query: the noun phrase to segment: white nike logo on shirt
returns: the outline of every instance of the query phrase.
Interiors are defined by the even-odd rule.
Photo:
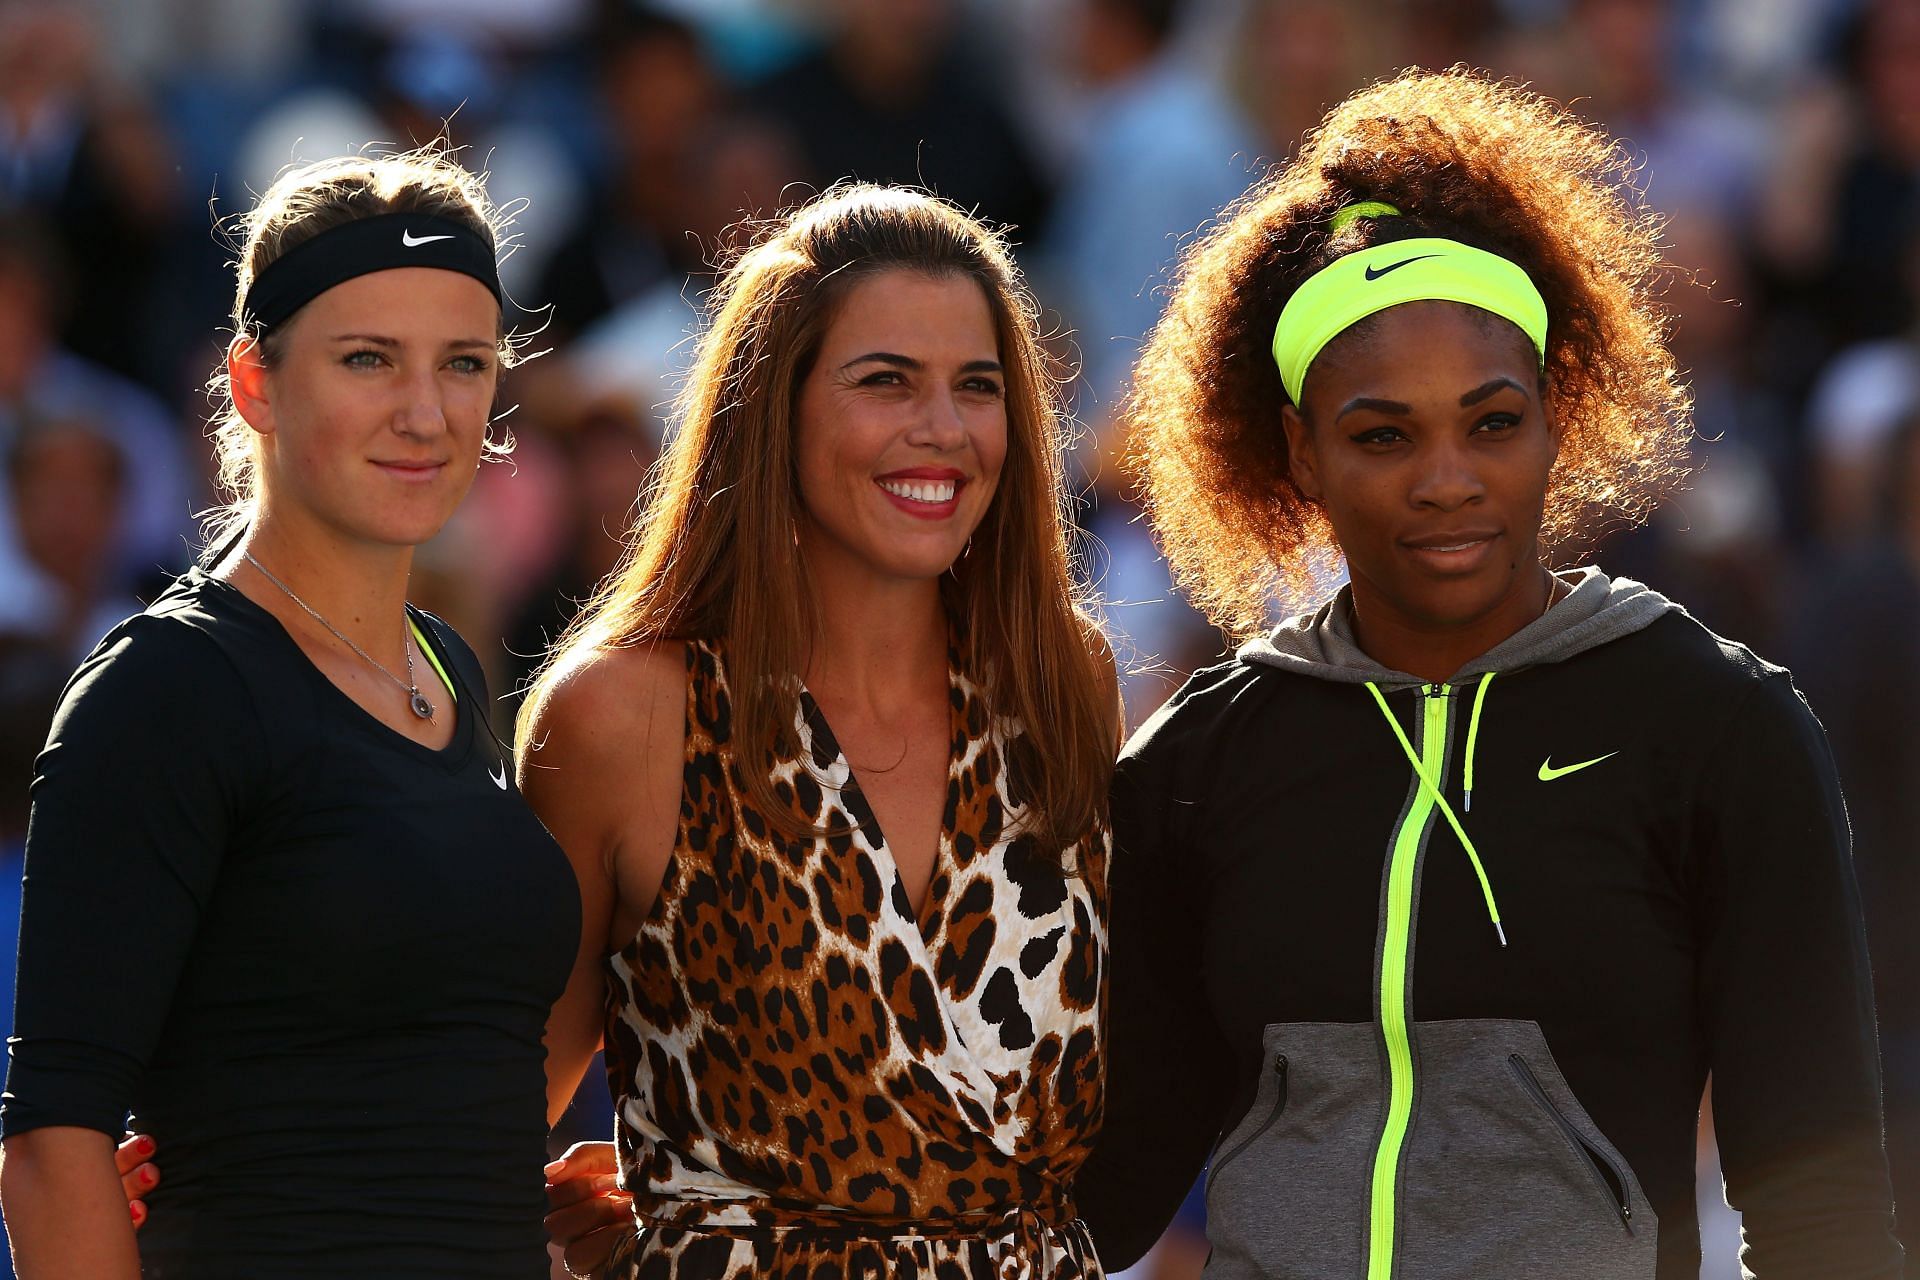
[[[501,761],[497,767],[497,772],[490,771],[490,777],[497,787],[503,790],[507,790],[507,780],[505,762]]]
[[[450,234],[444,234],[418,237],[414,237],[410,232],[403,230],[402,243],[407,247],[417,247],[435,241],[455,238]]]

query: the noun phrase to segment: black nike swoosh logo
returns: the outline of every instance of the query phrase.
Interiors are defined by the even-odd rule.
[[[1429,254],[1412,257],[1381,268],[1369,267],[1365,269],[1365,279],[1370,282],[1378,279],[1393,271],[1417,261],[1443,256],[1438,254]]]

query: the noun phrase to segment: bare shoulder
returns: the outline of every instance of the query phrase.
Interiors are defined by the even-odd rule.
[[[535,688],[520,745],[520,771],[527,776],[562,763],[577,766],[631,756],[636,749],[665,737],[676,756],[684,738],[684,710],[688,676],[685,643],[672,641],[647,645],[583,649],[568,657]]]
[[[615,648],[585,648],[568,657],[538,685],[520,738],[519,771],[521,788],[532,807],[583,873],[590,870],[615,890],[610,906],[613,937],[626,937],[650,909],[674,843],[684,762],[688,678],[687,644],[674,641]]]
[[[520,734],[518,772],[522,791],[556,835],[562,825],[581,832],[598,827],[603,838],[611,836],[606,827],[627,825],[636,805],[643,812],[657,803],[678,800],[666,790],[677,783],[685,740],[686,646],[678,641],[649,645],[584,649],[568,657],[536,687]]]

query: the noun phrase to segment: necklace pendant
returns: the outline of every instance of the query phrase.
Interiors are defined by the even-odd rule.
[[[435,709],[432,703],[416,688],[410,689],[410,706],[414,715],[423,720],[431,721],[435,713]]]

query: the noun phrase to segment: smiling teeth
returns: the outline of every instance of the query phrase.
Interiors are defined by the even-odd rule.
[[[952,481],[914,481],[880,480],[881,487],[893,495],[913,501],[934,504],[951,501],[956,491],[956,484]]]

